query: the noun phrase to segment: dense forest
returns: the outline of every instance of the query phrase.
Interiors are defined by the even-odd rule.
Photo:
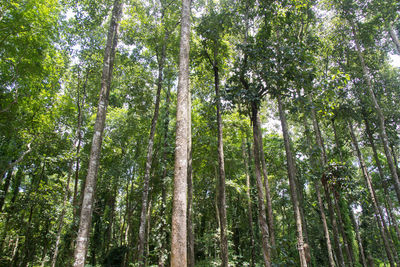
[[[335,267],[400,266],[400,105],[400,9],[399,0],[112,0],[1,0],[0,5],[0,266],[171,266],[175,267],[194,266],[324,266]]]

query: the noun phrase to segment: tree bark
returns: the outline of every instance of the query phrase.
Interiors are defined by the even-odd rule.
[[[104,55],[103,66],[103,71],[101,81],[101,89],[94,131],[87,175],[80,218],[79,232],[77,237],[74,255],[74,267],[84,267],[88,246],[88,240],[93,210],[95,189],[96,186],[102,140],[102,137],[104,129],[109,95],[110,91],[115,52],[118,40],[118,29],[122,11],[122,0],[115,0],[114,3],[110,25],[107,38],[107,42]]]
[[[292,201],[293,205],[296,225],[297,231],[297,243],[300,259],[300,267],[306,267],[307,263],[305,255],[302,225],[301,217],[300,213],[300,209],[296,190],[298,190],[296,187],[296,169],[295,162],[293,157],[290,138],[288,130],[287,122],[282,103],[281,97],[278,93],[278,106],[281,123],[282,131],[283,135],[287,161],[287,166],[291,196]]]
[[[187,267],[187,182],[188,160],[188,130],[189,124],[187,112],[191,109],[188,102],[189,86],[189,58],[190,20],[190,0],[182,0],[181,26],[180,43],[178,88],[177,105],[176,134],[175,162],[174,175],[174,193],[173,200],[171,253],[171,267]]]
[[[263,177],[264,177],[263,183],[265,191],[266,204],[268,205],[266,206],[267,212],[267,216],[269,231],[270,240],[272,249],[273,252],[276,246],[275,241],[275,232],[274,221],[273,216],[272,201],[269,184],[268,179],[268,174],[266,164],[264,151],[263,146],[263,142],[261,128],[260,118],[258,116],[257,125],[258,123],[259,134],[258,139],[259,137],[260,151],[260,158],[261,160]]]
[[[214,69],[214,82],[216,98],[216,115],[217,119],[218,153],[218,166],[219,176],[218,191],[220,215],[220,236],[221,258],[223,267],[228,267],[229,262],[228,257],[228,251],[227,228],[226,206],[225,181],[226,180],[225,173],[224,157],[223,142],[223,131],[221,111],[222,106],[221,105],[220,95],[219,88],[219,72],[215,57],[214,58],[213,71]]]
[[[250,180],[249,169],[249,165],[248,160],[246,154],[246,150],[244,138],[242,138],[242,154],[245,166],[246,182],[246,188],[247,204],[248,212],[249,232],[250,236],[251,254],[251,259],[250,266],[254,266],[255,262],[255,251],[254,247],[255,247],[254,237],[253,226],[253,219],[252,204],[250,191],[251,185]]]
[[[400,42],[394,29],[393,28],[392,24],[390,22],[386,24],[388,24],[388,31],[391,38],[393,42],[394,43],[398,54],[400,55]]]
[[[329,230],[326,217],[325,210],[321,195],[319,181],[314,181],[313,184],[315,188],[315,191],[317,195],[318,205],[321,218],[323,226],[325,240],[326,242],[328,254],[329,264],[330,267],[335,267],[335,263],[334,260],[331,240],[329,234]],[[310,150],[310,154],[311,166],[315,173],[318,168],[315,163],[313,155],[311,153],[312,145],[311,138],[309,132],[309,127],[307,122],[306,117],[304,117],[304,121],[305,133],[307,140],[308,146]]]
[[[340,244],[339,237],[339,233],[336,220],[334,211],[331,200],[329,189],[325,180],[324,175],[321,180],[323,186],[329,213],[333,231],[333,236],[336,249],[336,253],[338,260],[338,266],[345,266],[343,254]],[[322,137],[318,122],[313,105],[311,95],[309,97],[310,104],[312,105],[311,114],[316,142],[319,149],[320,155],[320,167],[323,173],[323,169],[327,162],[325,148]]]
[[[13,170],[11,168],[8,172],[4,182],[3,189],[3,191],[0,196],[0,214],[2,211],[6,196],[8,192],[11,180]]]
[[[150,174],[153,156],[153,149],[155,132],[159,113],[160,99],[161,92],[163,79],[163,71],[166,54],[166,42],[170,33],[165,32],[164,41],[162,46],[158,64],[158,75],[157,88],[156,99],[153,116],[152,120],[147,151],[145,170],[142,193],[142,207],[140,221],[138,240],[138,258],[139,266],[143,266],[144,246],[146,242],[145,238],[146,226],[146,215],[148,203],[149,186],[150,180]]]
[[[188,267],[194,267],[195,265],[194,244],[194,240],[193,217],[193,180],[192,171],[193,173],[192,166],[192,148],[191,125],[191,110],[188,110],[188,125],[189,123],[188,130],[188,207],[187,214],[188,218],[187,222],[188,240]],[[191,95],[189,90],[188,95],[188,99],[189,107],[191,107]]]
[[[350,216],[355,229],[357,241],[358,242],[359,250],[361,258],[361,262],[363,267],[368,267],[365,255],[364,250],[360,233],[359,229],[358,224],[355,217],[352,209],[350,208],[349,207]]]
[[[163,171],[161,181],[161,202],[162,200],[161,209],[161,217],[165,219],[166,203],[166,182],[165,180],[167,176],[167,152],[168,144],[169,118],[170,92],[170,88],[168,87],[166,94],[165,108],[166,112],[164,124],[164,129],[163,154],[162,158],[163,162]],[[160,249],[158,265],[160,267],[164,267],[166,262],[167,246],[166,242],[167,237],[166,228],[166,220],[162,220],[162,223],[160,228],[161,236],[161,249]]]
[[[262,248],[264,264],[265,267],[271,267],[271,251],[269,241],[269,231],[266,216],[264,197],[262,180],[261,175],[260,152],[259,135],[258,122],[258,108],[256,103],[252,101],[251,107],[252,111],[252,115],[251,119],[253,127],[253,138],[254,146],[253,144],[254,154],[254,159],[256,179],[256,183],[258,195],[258,206],[259,212],[258,217],[261,230],[262,240]]]
[[[348,124],[352,142],[359,161],[362,172],[366,182],[375,213],[375,218],[377,222],[384,244],[385,251],[386,253],[391,267],[394,267],[395,265],[389,242],[387,235],[388,231],[387,230],[386,224],[379,206],[376,196],[374,188],[372,184],[372,180],[367,169],[366,165],[358,145],[358,142],[354,133],[353,127],[350,121]]]
[[[376,166],[377,166],[378,172],[382,182],[382,184],[384,191],[384,197],[389,206],[387,210],[388,210],[388,215],[391,220],[396,232],[398,239],[399,241],[400,239],[400,231],[397,222],[396,218],[394,217],[392,212],[393,208],[393,204],[390,198],[390,194],[389,192],[387,183],[384,175],[383,170],[380,159],[379,159],[373,136],[370,128],[370,124],[365,116],[364,120],[366,128],[366,131],[369,142],[372,149],[375,162]]]
[[[356,45],[357,53],[362,67],[364,78],[367,84],[367,90],[373,104],[376,112],[379,125],[380,132],[380,137],[383,143],[385,153],[393,181],[394,186],[397,197],[400,203],[400,183],[396,168],[390,151],[388,139],[385,127],[385,119],[382,111],[373,91],[372,82],[370,78],[369,70],[365,62],[364,58],[362,54],[361,47],[358,39],[356,33],[355,27],[353,22],[349,20],[351,27],[353,35],[354,40]]]

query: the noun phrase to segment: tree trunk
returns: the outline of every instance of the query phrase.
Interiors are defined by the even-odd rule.
[[[162,200],[161,209],[161,217],[165,219],[166,213],[165,215],[166,207],[166,182],[165,180],[167,176],[167,162],[168,164],[167,157],[168,143],[169,117],[170,93],[170,89],[168,86],[166,94],[165,108],[166,112],[164,124],[164,128],[163,153],[162,159],[163,163],[163,171],[161,181],[161,202]],[[167,243],[166,245],[167,240],[166,225],[166,220],[162,220],[160,229],[161,235],[161,249],[160,249],[158,265],[160,267],[164,267],[166,262],[167,254]]]
[[[145,238],[146,226],[146,215],[148,203],[149,186],[150,178],[150,174],[153,156],[153,150],[155,131],[159,113],[160,99],[161,92],[163,79],[163,71],[166,54],[166,42],[168,38],[168,32],[166,32],[165,35],[158,64],[158,77],[156,99],[149,137],[144,177],[142,193],[142,207],[140,221],[138,240],[138,258],[139,266],[143,266],[144,246],[146,242]]]
[[[192,148],[191,125],[191,110],[188,110],[188,125],[189,123],[188,130],[188,179],[188,207],[187,214],[188,218],[187,222],[188,240],[187,239],[188,245],[188,267],[195,267],[194,242],[194,232],[192,219],[193,217],[193,213],[192,209],[193,203],[193,188],[192,165]],[[188,99],[189,107],[191,107],[191,95],[189,90],[188,95]]]
[[[393,181],[394,186],[399,203],[400,201],[400,183],[397,172],[390,150],[389,146],[388,139],[385,127],[385,119],[382,111],[373,91],[372,82],[371,82],[369,70],[364,60],[362,53],[360,44],[356,34],[354,23],[350,21],[352,29],[353,35],[357,50],[357,53],[362,67],[364,78],[366,82],[369,95],[374,106],[376,112],[379,125],[380,133],[380,137],[383,143],[385,153],[391,174]]]
[[[359,250],[361,258],[361,262],[363,266],[364,267],[368,267],[365,256],[364,249],[362,243],[362,241],[359,229],[358,224],[355,217],[352,209],[350,208],[349,207],[350,215],[351,219],[355,229],[357,241],[358,242]]]
[[[254,146],[253,144],[254,154],[254,159],[256,179],[256,183],[258,195],[258,204],[259,214],[258,218],[261,229],[262,241],[262,247],[264,263],[265,267],[271,267],[271,251],[269,241],[269,231],[266,216],[264,197],[262,180],[261,175],[260,150],[259,135],[258,122],[258,108],[256,103],[252,102],[251,106],[252,110],[252,115],[251,119],[253,127],[253,138]]]
[[[101,81],[101,90],[95,125],[89,162],[88,173],[86,179],[83,200],[80,217],[79,231],[77,236],[74,257],[74,267],[84,267],[88,246],[88,239],[89,235],[94,203],[94,197],[98,171],[102,139],[105,123],[108,100],[110,89],[116,48],[118,40],[118,27],[122,12],[122,0],[115,0],[109,29],[107,39],[107,44],[105,50],[103,64],[103,71]]]
[[[321,180],[324,190],[329,213],[332,226],[333,232],[334,241],[336,249],[336,253],[338,260],[338,266],[345,266],[343,254],[340,244],[339,237],[339,233],[335,216],[334,210],[332,205],[330,193],[324,175]],[[327,162],[325,148],[320,130],[314,107],[312,106],[311,110],[311,114],[316,141],[320,154],[320,167],[322,172]],[[312,105],[312,99],[309,95],[309,100]]]
[[[295,162],[293,157],[290,138],[288,130],[287,122],[280,95],[278,93],[278,106],[281,123],[282,131],[283,135],[287,161],[287,166],[291,196],[292,201],[293,205],[296,224],[297,232],[297,244],[299,252],[300,260],[300,267],[306,267],[307,264],[304,247],[302,224],[298,199],[296,190],[298,190],[296,187],[296,169]]]
[[[253,226],[253,217],[251,196],[250,191],[251,185],[250,180],[249,169],[249,165],[248,160],[246,154],[246,150],[244,138],[242,138],[242,154],[245,166],[246,182],[246,193],[247,199],[248,213],[249,231],[250,237],[251,253],[251,257],[250,266],[254,266],[255,262],[255,251],[254,247],[255,247],[254,237]]]
[[[365,116],[364,121],[365,123],[367,136],[372,149],[374,158],[381,180],[384,191],[384,195],[385,199],[388,204],[388,215],[391,220],[394,227],[395,228],[398,239],[400,240],[400,231],[397,222],[396,218],[394,217],[392,212],[393,208],[393,204],[390,198],[390,194],[389,192],[387,183],[384,175],[383,170],[380,159],[379,159],[373,136],[370,128],[370,124]]]
[[[11,180],[13,170],[11,168],[8,172],[4,182],[3,189],[3,191],[0,196],[0,214],[2,211],[6,196],[8,192]]]
[[[398,54],[400,55],[400,42],[394,29],[393,28],[392,24],[390,22],[386,23],[388,24],[388,31],[391,38],[393,42],[394,43]]]
[[[349,129],[353,146],[357,155],[363,175],[367,184],[368,190],[371,198],[375,213],[375,218],[379,227],[384,244],[385,251],[386,253],[391,267],[395,266],[389,242],[387,235],[388,231],[387,230],[385,221],[382,215],[382,211],[380,209],[372,183],[372,181],[364,161],[363,157],[359,148],[358,144],[351,122],[349,122]]]
[[[334,260],[332,247],[331,240],[329,235],[329,231],[326,217],[325,212],[324,204],[323,204],[321,195],[320,190],[319,182],[315,181],[313,182],[317,196],[319,210],[323,226],[325,240],[326,242],[328,254],[329,264],[330,267],[335,267],[335,263]],[[309,127],[306,119],[304,116],[304,121],[305,133],[307,140],[308,147],[310,150],[309,154],[311,154],[312,145],[311,138],[309,132]],[[311,166],[315,173],[318,168],[314,160],[313,155],[310,155],[311,163]]]
[[[190,0],[182,0],[181,27],[181,32],[179,62],[178,92],[177,101],[176,136],[174,179],[173,213],[172,214],[171,267],[187,267],[187,182],[188,160],[188,130],[189,124],[187,112],[191,110],[188,99],[189,89],[189,50],[190,28]]]
[[[218,195],[219,199],[220,219],[220,234],[221,258],[223,267],[228,267],[229,262],[228,259],[228,251],[227,228],[226,203],[225,184],[226,177],[225,176],[224,155],[223,144],[223,131],[221,111],[221,104],[219,88],[219,71],[214,58],[213,71],[214,69],[214,82],[216,98],[216,115],[217,119],[218,153],[219,178],[218,187],[219,194]]]
[[[334,267],[335,265],[334,259],[333,257],[331,239],[330,241],[329,233],[326,216],[325,214],[324,207],[321,196],[320,189],[318,181],[315,181],[314,184],[317,196],[319,209],[321,217],[322,223],[323,221],[323,226],[326,243],[327,244],[328,256],[330,267]]]
[[[268,176],[263,145],[263,141],[262,136],[260,119],[259,116],[257,121],[258,125],[259,133],[258,139],[259,137],[260,151],[260,156],[262,167],[262,171],[264,179],[263,182],[265,190],[265,192],[267,215],[270,239],[272,250],[273,252],[276,246],[275,241],[275,237],[273,213],[272,205],[272,201],[269,184],[268,180]]]

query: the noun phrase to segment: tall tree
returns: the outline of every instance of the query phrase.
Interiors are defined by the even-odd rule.
[[[108,102],[111,86],[112,75],[114,64],[115,54],[118,41],[118,32],[119,24],[122,14],[122,0],[115,0],[114,2],[104,55],[100,95],[96,120],[94,128],[95,130],[93,137],[89,163],[88,172],[86,180],[80,217],[79,231],[76,239],[76,243],[74,255],[74,267],[82,267],[85,265],[85,261],[88,248],[88,239],[90,231],[94,202],[94,197],[97,179],[97,175],[99,167],[99,163],[102,140],[102,136],[104,129]]]
[[[189,77],[190,21],[190,0],[182,0],[181,27],[181,34],[179,60],[178,94],[177,99],[177,114],[175,159],[174,180],[174,192],[173,201],[171,251],[171,267],[183,267],[187,266],[187,189],[188,151],[189,117],[187,113],[191,110],[189,103]]]

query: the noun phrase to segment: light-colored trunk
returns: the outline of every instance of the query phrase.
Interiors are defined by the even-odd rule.
[[[321,179],[324,191],[327,204],[333,232],[333,236],[336,249],[336,254],[339,266],[345,266],[343,254],[339,238],[339,233],[336,218],[331,200],[330,191],[324,177]],[[322,137],[318,122],[313,104],[311,95],[309,95],[309,101],[312,105],[311,112],[311,116],[313,124],[313,127],[317,145],[320,153],[320,168],[323,169],[327,162],[327,160],[324,143]]]
[[[358,39],[356,33],[355,27],[353,22],[349,21],[351,25],[353,36],[356,46],[357,52],[361,65],[363,71],[363,75],[365,80],[367,84],[367,90],[374,107],[377,114],[378,123],[380,132],[380,137],[382,141],[385,153],[391,174],[396,194],[399,202],[400,202],[400,183],[396,168],[390,151],[388,139],[385,126],[385,119],[382,111],[373,91],[372,81],[371,80],[369,70],[365,62],[364,58],[362,54],[361,47]]]
[[[268,174],[266,164],[264,151],[263,147],[263,143],[260,118],[258,116],[257,125],[258,123],[259,134],[258,139],[259,137],[260,151],[260,156],[262,167],[263,179],[264,177],[263,183],[265,191],[266,204],[267,217],[269,230],[270,240],[272,248],[272,251],[274,251],[275,245],[275,231],[273,215],[272,202],[269,183],[268,178]]]
[[[163,157],[162,155],[163,165],[163,170],[161,182],[161,201],[162,201],[160,214],[161,218],[165,218],[166,202],[167,201],[166,190],[167,165],[167,161],[168,139],[169,122],[170,120],[169,116],[170,94],[170,88],[168,87],[167,89],[165,105],[166,112],[164,126]],[[167,246],[166,242],[167,242],[166,224],[165,220],[162,220],[160,229],[161,235],[161,247],[159,252],[159,256],[158,267],[164,267],[167,257]]]
[[[253,125],[253,138],[254,146],[253,144],[254,154],[254,159],[256,179],[256,183],[258,195],[258,206],[259,212],[258,217],[259,221],[259,225],[261,229],[262,241],[262,248],[264,264],[265,267],[271,267],[271,250],[269,242],[269,232],[268,225],[266,217],[265,205],[263,187],[261,174],[260,151],[259,146],[260,148],[259,140],[258,135],[259,137],[258,120],[258,109],[257,105],[253,101],[252,106],[252,116],[251,120]]]
[[[171,241],[171,267],[187,267],[187,181],[188,159],[188,130],[189,124],[187,112],[191,110],[188,99],[189,89],[189,58],[190,22],[190,0],[182,0],[181,27],[180,41],[179,70],[177,104],[176,133],[175,163],[174,174],[174,192],[173,201]]]
[[[314,181],[314,186],[317,197],[318,202],[318,206],[322,222],[324,234],[325,239],[327,247],[329,264],[330,267],[335,267],[335,263],[333,253],[331,240],[329,234],[329,230],[326,217],[324,205],[322,200],[320,187],[319,182],[320,181]],[[309,127],[308,124],[306,117],[304,117],[304,121],[305,133],[307,140],[307,144],[309,149],[312,150],[312,144]],[[311,162],[311,167],[315,172],[318,168],[313,156],[311,154],[310,158]]]
[[[158,64],[158,76],[156,98],[153,117],[152,119],[147,151],[145,170],[142,193],[142,205],[138,238],[138,258],[139,266],[143,266],[144,262],[144,246],[146,242],[145,234],[146,230],[146,214],[148,207],[149,184],[150,182],[150,173],[152,164],[154,139],[159,112],[160,98],[163,80],[163,71],[166,54],[166,42],[168,38],[168,32],[165,32],[164,42],[162,46]]]
[[[352,222],[354,226],[355,231],[360,253],[362,266],[364,267],[368,267],[365,255],[364,250],[360,233],[357,221],[354,214],[353,210],[350,207],[349,209],[350,215]]]
[[[289,182],[291,197],[293,205],[294,212],[297,231],[297,247],[299,252],[300,262],[300,267],[306,267],[307,264],[304,247],[302,224],[298,199],[296,190],[298,190],[296,187],[295,177],[296,173],[296,168],[292,151],[290,138],[288,128],[285,112],[283,108],[282,100],[280,95],[278,95],[278,106],[281,123],[282,131],[283,135],[287,161],[287,168],[288,172]]]
[[[372,149],[374,158],[381,180],[384,191],[384,197],[388,205],[387,210],[388,215],[391,220],[393,226],[394,226],[397,236],[398,240],[400,240],[400,232],[396,218],[393,215],[393,204],[390,198],[390,196],[387,183],[384,175],[383,170],[380,159],[379,159],[373,136],[367,118],[364,118],[366,129],[367,136]]]
[[[384,243],[384,247],[391,267],[394,267],[395,265],[388,238],[387,233],[388,233],[385,221],[382,215],[382,211],[380,209],[376,196],[374,188],[372,184],[372,180],[366,166],[362,155],[358,145],[358,142],[354,133],[353,127],[350,121],[349,124],[349,129],[353,146],[357,155],[362,172],[363,176],[364,176],[373,206],[375,214],[375,218],[377,222],[378,227],[380,231],[382,239]]]
[[[388,31],[391,38],[393,42],[394,43],[398,54],[400,55],[400,42],[396,33],[394,29],[393,28],[392,24],[389,21],[388,26]]]
[[[94,127],[94,133],[92,141],[92,145],[90,154],[88,172],[86,180],[80,217],[80,221],[78,235],[76,241],[74,256],[74,267],[84,267],[87,253],[89,235],[94,203],[94,197],[97,178],[102,140],[102,137],[104,129],[109,95],[116,47],[118,40],[118,31],[119,23],[122,13],[122,0],[115,0],[109,29],[103,63],[103,71],[101,81],[101,88],[99,101],[96,120]]]
[[[189,122],[188,131],[188,187],[188,207],[187,214],[188,218],[187,222],[188,240],[188,267],[194,267],[195,265],[194,245],[193,212],[192,207],[193,209],[193,178],[192,173],[193,175],[192,164],[192,149],[191,126],[191,110],[188,110],[188,124]],[[189,108],[191,105],[191,95],[189,90],[188,96]]]

